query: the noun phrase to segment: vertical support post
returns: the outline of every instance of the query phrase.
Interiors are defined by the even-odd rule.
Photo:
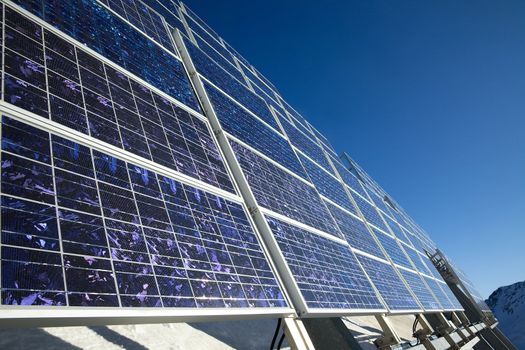
[[[471,329],[471,323],[469,319],[467,318],[466,314],[462,311],[457,311],[459,312],[454,312],[459,319],[460,319],[465,331],[469,334],[469,338],[472,338],[476,336],[476,335]]]
[[[456,331],[458,335],[462,338],[463,342],[464,343],[468,343],[468,342],[470,338],[468,332],[462,327],[462,323],[458,316],[457,316],[455,312],[451,312],[451,318],[453,323],[456,327]]]
[[[439,327],[439,331],[449,344],[450,345],[450,349],[460,349],[459,345],[454,341],[450,335],[450,332],[455,329],[454,328],[449,321],[444,315],[443,313],[437,313],[435,315],[437,319],[441,326]]]
[[[418,322],[421,328],[414,333],[414,336],[422,343],[426,350],[437,350],[435,346],[434,346],[429,338],[434,332],[434,330],[428,321],[423,314],[416,315],[417,319],[418,317]]]
[[[375,317],[379,324],[383,332],[382,336],[374,341],[374,344],[380,349],[389,349],[393,346],[402,343],[400,338],[395,331],[389,320],[385,314],[380,315],[376,315]]]
[[[284,328],[284,332],[290,346],[292,350],[316,350],[304,325],[300,319],[295,317],[287,317],[283,319]]]

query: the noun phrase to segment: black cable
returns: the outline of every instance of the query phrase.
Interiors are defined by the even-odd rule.
[[[275,330],[271,344],[270,350],[273,350],[274,348],[275,342],[277,338],[280,329],[281,323],[281,318],[279,318],[277,324],[276,330]]]
[[[413,334],[416,332],[417,324],[419,320],[418,315],[416,315],[412,328]]]
[[[277,348],[278,349],[280,350],[283,342],[285,338],[285,334],[284,331],[279,341]]]

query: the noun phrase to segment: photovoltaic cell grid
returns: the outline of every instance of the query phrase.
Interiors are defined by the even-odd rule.
[[[309,125],[307,121],[284,101],[283,106],[292,117],[289,119],[279,115],[282,109],[280,105],[276,107],[272,98],[272,90],[267,87],[275,89],[262,75],[254,74],[248,62],[238,54],[228,45],[223,46],[224,41],[218,38],[217,34],[193,13],[188,11],[195,21],[191,20],[193,29],[197,32],[219,52],[223,52],[224,47],[234,56],[238,58],[241,63],[242,70],[259,96],[263,97],[268,104],[274,106],[281,121],[284,126],[292,136],[288,135],[295,146],[330,172],[332,171],[321,148],[327,152],[336,155],[326,138]],[[392,225],[392,232],[406,243],[410,244],[406,231],[388,216],[384,215],[387,225],[383,221],[379,212],[380,210],[389,215],[394,215],[397,221],[406,226],[404,216],[398,214],[396,210],[387,206],[382,197],[371,191],[373,205],[361,197],[362,210],[367,220],[386,232],[390,232],[388,227]],[[341,198],[327,189],[339,187],[326,180],[326,174],[317,172],[320,168],[312,167],[313,163],[301,157],[303,164],[309,173],[315,173],[315,179],[309,174],[319,192],[341,205]],[[367,199],[368,195],[355,176],[348,171],[341,171],[344,169],[338,160],[332,159],[337,170],[342,173],[343,182]],[[413,268],[400,246],[394,239],[378,231],[375,234],[380,234],[390,241],[390,248],[394,253],[394,260],[402,266]],[[425,285],[420,284],[416,287],[422,298],[424,293],[430,294]],[[426,305],[431,309],[435,309],[427,299]],[[355,211],[354,207],[351,205],[346,208],[350,211]],[[339,227],[341,231],[342,221],[339,215]],[[375,182],[370,179],[370,185],[378,186]],[[258,150],[266,154],[259,145]],[[335,210],[331,210],[331,214],[335,217]],[[376,256],[382,256],[382,253],[376,252]],[[368,244],[368,249],[374,245]],[[410,281],[416,283],[418,279]],[[261,81],[266,82],[266,87]],[[332,206],[326,202],[326,206]],[[251,146],[250,142],[245,142]]]
[[[203,52],[217,64],[225,70],[240,82],[244,84],[245,80],[242,73],[232,62],[225,58],[209,45],[206,41],[202,40],[199,36],[195,34],[194,37],[198,46],[201,50]]]
[[[362,196],[366,198],[366,193],[359,181],[350,171],[346,169],[340,161],[332,157],[331,156],[331,160],[344,183],[350,188]]]
[[[235,192],[218,149],[212,138],[206,123],[129,77],[79,48],[74,46],[6,6],[6,37],[4,57],[4,97],[5,101],[76,130],[150,160],[228,191]]]
[[[413,269],[413,267],[408,259],[406,255],[401,248],[396,240],[388,235],[381,232],[379,230],[373,229],[375,235],[382,246],[394,263],[407,268]]]
[[[200,38],[196,41],[203,40],[225,59],[229,62],[235,65],[234,61],[231,57],[235,57],[241,64],[243,73],[247,76],[253,86],[254,84],[256,92],[270,104],[271,104],[261,92],[264,91],[265,94],[273,98],[274,94],[275,88],[265,77],[252,71],[253,67],[249,63],[249,62],[227,43],[219,37],[215,31],[211,28],[193,12],[186,6],[185,9],[188,14],[186,18],[194,36],[196,35]],[[207,52],[208,56],[212,57],[216,54],[211,52],[211,55]],[[220,64],[221,59],[215,61]],[[198,42],[199,48],[201,44]],[[201,47],[201,49],[206,50]]]
[[[346,241],[354,248],[358,249],[378,257],[385,258],[380,248],[375,241],[365,225],[359,218],[355,217],[334,205],[330,203],[326,203],[327,206],[332,216],[335,220]]]
[[[421,308],[411,294],[400,278],[396,273],[392,265],[384,263],[374,259],[364,256],[358,254],[357,256],[363,267],[366,272],[378,290],[385,302],[391,310],[418,310]]]
[[[353,199],[354,199],[358,207],[368,223],[372,224],[376,227],[381,229],[386,232],[389,232],[379,213],[373,205],[365,199],[358,195],[353,195]]]
[[[56,1],[46,0],[15,0],[14,2],[38,16],[48,23],[115,63],[131,72],[147,82],[195,110],[200,111],[200,107],[194,94],[192,88],[181,61],[157,45],[151,40],[135,29],[106,8],[95,1],[87,0]],[[34,45],[29,44],[28,50],[32,49]]]
[[[309,308],[350,309],[383,309],[383,307],[365,276],[355,258],[348,247],[311,233],[276,219],[266,217],[268,222],[304,299]]]
[[[416,269],[420,272],[429,275],[433,276],[432,275],[429,271],[428,264],[427,264],[421,259],[424,259],[419,253],[414,250],[410,248],[405,246],[404,250],[410,258]]]
[[[184,37],[185,45],[191,57],[196,69],[200,74],[240,103],[262,120],[271,126],[276,130],[279,130],[278,124],[269,109],[264,100],[251,91],[242,83],[237,80],[225,70],[211,59],[200,49]]]
[[[441,289],[440,285],[442,285],[442,284],[428,277],[424,277],[424,279],[427,284],[431,290],[433,294],[434,294],[444,310],[450,310],[455,309],[454,305],[452,303],[444,292],[442,287]],[[448,289],[449,288],[444,285],[443,286]]]
[[[269,307],[286,306],[279,286],[241,205],[147,170],[3,116],[2,122],[1,185],[2,224],[1,229],[1,304],[18,305],[121,306],[224,308],[229,307]]]
[[[184,13],[185,13],[190,16],[192,20],[206,31],[206,34],[216,40],[217,44],[221,45],[220,44],[221,39],[220,38],[218,34],[205,22],[196,14],[189,8],[185,5],[184,6]]]
[[[277,162],[301,177],[306,178],[306,174],[293,150],[288,142],[282,135],[277,133],[266,125],[262,123],[209,83],[204,80],[204,86],[211,103],[223,130]]]
[[[231,56],[229,52],[207,31],[202,28],[193,18],[189,16],[185,16],[185,19],[188,24],[189,28],[191,29],[192,33],[196,34],[204,40],[212,47],[224,57],[229,60]]]
[[[232,147],[244,174],[259,205],[272,211],[336,236],[340,236],[337,228],[323,202],[313,187],[305,183],[287,172],[271,162],[261,157],[252,151],[233,141],[229,141]]]
[[[332,168],[329,163],[323,151],[319,145],[314,141],[310,138],[305,135],[291,124],[285,120],[283,120],[282,123],[284,130],[289,138],[291,143],[298,149],[308,156],[308,157],[314,161],[324,169],[332,174],[333,174]]]
[[[6,31],[6,46],[10,40],[12,47],[6,50],[5,71],[12,70],[6,74],[5,91],[16,91],[17,93],[9,95],[11,103],[44,116],[50,114],[55,121],[61,120],[63,124],[81,131],[105,142],[108,142],[158,163],[232,192],[234,191],[206,124],[110,66],[99,61],[84,51],[60,40],[51,33],[40,29],[40,37],[37,32],[31,33],[31,25],[23,21],[20,26],[16,13],[6,27],[13,36],[12,38]],[[101,5],[85,0],[76,0],[70,4],[49,3],[46,1],[18,1],[38,16],[149,83],[196,110],[201,110],[192,91],[181,62],[174,56],[176,53],[168,37],[162,34],[173,30],[173,27],[180,29],[184,33],[186,30],[176,14],[177,11],[174,1],[161,3],[155,0],[138,1],[103,0],[104,4],[126,19],[140,30],[135,30]],[[270,104],[278,113],[284,114],[281,122],[292,136],[288,135],[292,143],[329,172],[334,173],[323,152],[335,154],[326,139],[297,112],[271,91],[276,89],[188,8],[189,15],[184,16],[192,31],[199,48],[186,41],[189,50],[193,49],[192,57],[198,71],[275,129],[279,128],[268,107]],[[149,238],[156,238],[153,229],[160,232],[172,232],[165,225],[171,213],[167,208],[168,216],[158,213],[150,208],[158,208],[158,202],[154,201],[156,192],[154,183],[158,182],[149,180],[151,174],[136,166],[123,164],[127,171],[132,189],[125,185],[125,180],[116,174],[109,175],[96,169],[94,175],[75,174],[74,171],[52,167],[53,184],[56,194],[57,214],[63,206],[76,215],[83,212],[84,217],[79,216],[68,220],[81,222],[85,217],[101,215],[91,212],[93,203],[85,203],[77,198],[69,198],[78,194],[71,188],[80,185],[80,189],[92,195],[94,189],[102,205],[105,200],[117,208],[117,215],[123,215],[121,218],[109,218],[108,208],[102,208],[103,226],[91,225],[106,231],[108,251],[113,260],[119,249],[112,247],[114,241],[111,232],[122,232],[133,236],[137,231],[123,224],[119,220],[129,225],[138,225],[146,242],[145,246],[150,247]],[[373,251],[377,244],[365,239],[366,227],[347,221],[356,218],[319,198],[314,189],[273,164],[245,149],[268,164],[267,170],[272,169],[264,174],[285,175],[286,180],[280,189],[286,188],[288,192],[284,193],[285,203],[279,203],[277,198],[284,198],[274,192],[269,209],[341,238],[344,226],[350,233],[353,229],[356,233],[352,233],[356,249],[362,249],[364,252],[383,257],[380,251]],[[223,109],[223,116],[236,109],[238,116],[229,120],[231,131],[228,132],[289,169],[295,167],[294,173],[304,177],[304,170],[297,166],[297,159],[286,143],[285,152],[273,150],[266,139],[283,140],[275,131],[269,128],[228,99],[230,106],[226,108],[217,104],[214,109]],[[355,214],[356,211],[344,192],[333,191],[339,187],[343,189],[338,180],[328,175],[312,162],[301,156],[302,161],[319,192]],[[138,270],[120,271],[111,259],[111,270],[107,261],[99,258],[101,266],[97,271],[116,274],[114,297],[120,305],[163,305],[165,297],[162,292],[149,296],[148,291],[140,292],[143,298],[122,292],[120,274],[140,272]],[[278,298],[269,299],[267,295],[275,296],[275,289],[271,292],[263,288],[276,285],[263,285],[262,288],[247,288],[246,281],[238,279],[233,281],[242,287],[234,287],[236,293],[241,288],[248,303],[241,301],[243,298],[237,293],[237,298],[228,295],[230,301],[236,299],[237,306],[285,305],[281,294]],[[322,295],[315,296],[317,305],[330,308],[356,308],[356,303],[362,303],[364,299],[350,299],[340,296],[345,293],[335,288],[333,294],[324,290]],[[221,296],[227,296],[218,272],[212,280],[207,272],[204,279],[209,286],[216,283],[218,287],[209,289],[210,293],[205,299],[199,300],[198,293],[196,303],[187,306],[236,306],[217,299],[218,294],[212,294],[211,289],[220,291]],[[358,205],[368,221],[389,233],[376,208],[365,200]],[[386,205],[380,196],[370,191],[374,203],[383,213],[395,216],[396,220],[407,227],[407,219],[404,213],[399,213]],[[350,172],[342,172],[341,164],[331,158],[343,181],[357,192],[365,191],[360,187],[359,181]],[[133,194],[124,205],[107,194],[103,186],[113,186],[131,192]],[[107,156],[91,151],[95,164],[119,172],[118,169],[123,167],[111,160]],[[406,232],[387,216],[383,215],[397,236],[410,244]],[[288,224],[287,232],[305,231],[304,241],[323,239],[333,244],[338,244]],[[413,286],[415,295],[427,301],[425,308],[431,309],[427,290],[423,285]],[[259,124],[260,137],[241,137],[240,135],[253,132],[253,129],[246,128],[250,122]],[[389,309],[395,310],[401,302],[398,295],[387,294]],[[154,288],[162,289],[154,268],[148,272],[145,269],[140,273],[156,280]],[[391,265],[377,265],[376,270],[383,270],[377,274],[391,277],[388,272],[395,273]],[[299,182],[316,195],[304,200],[304,193],[296,192]],[[419,228],[415,232],[425,245],[435,246]],[[453,307],[461,307],[443,282],[444,293],[447,293]],[[40,61],[35,56],[35,42],[45,43],[40,48],[44,56]],[[191,143],[200,129],[205,132],[197,137],[201,141],[201,149],[192,147]],[[67,266],[62,268],[65,286],[69,283],[67,269],[68,263],[63,256],[61,263]],[[81,292],[72,292],[66,288],[61,292],[66,303],[70,303],[70,295]],[[26,301],[42,303],[42,295],[33,293]],[[134,206],[138,209],[136,222],[126,222],[132,220],[132,213],[125,211]],[[46,250],[58,242],[40,240],[37,244],[43,244]],[[193,290],[197,289],[191,281],[199,276],[186,274],[189,284]],[[321,205],[317,208],[299,208],[299,206],[319,202]],[[365,172],[367,183],[374,188],[379,186]],[[270,184],[263,180],[260,172],[258,185],[262,189]],[[245,122],[245,129],[235,129],[237,120]],[[143,185],[132,183],[134,175],[145,182]],[[136,50],[142,50],[140,55],[129,56],[125,54]],[[190,162],[181,164],[177,161],[189,155]],[[177,119],[177,128],[164,118]],[[205,155],[208,162],[206,165],[214,169],[212,171],[198,161],[203,161]],[[246,77],[243,77],[233,58],[239,59],[239,66]],[[88,20],[79,17],[92,14],[94,18]],[[202,251],[190,252],[189,256],[198,256]],[[65,20],[56,22],[58,12]],[[373,270],[374,258],[366,269]],[[132,260],[139,255],[131,249]],[[162,130],[159,134],[151,127],[160,127]],[[166,17],[167,27],[158,13]],[[51,110],[42,102],[49,100]],[[417,283],[417,278],[406,282],[409,284]],[[61,143],[53,139],[53,148]],[[21,39],[26,40],[21,46],[16,44]],[[181,139],[186,146],[179,150]],[[247,80],[256,93],[248,89]],[[282,101],[285,110],[274,99]],[[172,51],[170,54],[156,44]],[[215,89],[225,102],[224,95]],[[117,45],[109,46],[112,39]],[[61,197],[60,190],[68,194]],[[211,96],[209,83],[206,88]],[[121,192],[113,195],[124,197]],[[259,169],[253,169],[252,177]],[[141,124],[137,133],[135,126]],[[175,168],[171,162],[174,160],[177,165]],[[100,305],[111,299],[109,296]],[[14,156],[5,152],[1,155]],[[141,215],[142,211],[151,215]],[[75,252],[68,254],[74,258]],[[152,257],[152,267],[156,268]],[[79,207],[76,210],[67,206]],[[183,124],[191,119],[192,123]],[[331,216],[336,219],[337,227]],[[97,66],[103,68],[97,72]],[[196,124],[201,123],[202,130]],[[193,168],[187,164],[193,162]],[[239,272],[240,266],[234,266]],[[48,52],[56,57],[49,57]],[[337,217],[334,213],[341,211]],[[312,256],[305,252],[307,258]],[[82,268],[73,264],[74,268]]]
[[[333,201],[339,205],[350,211],[355,211],[355,209],[343,186],[340,182],[317,165],[300,154],[299,157],[309,177],[319,192],[321,194]]]
[[[131,0],[102,0],[100,1],[119,15],[128,20],[129,22],[155,41],[174,53],[177,54],[170,37],[172,33],[168,33],[167,28],[164,24],[162,17],[155,11],[141,1]]]
[[[422,283],[422,277],[416,274],[403,269],[399,269],[400,273],[408,284],[411,289],[414,293],[423,307],[427,310],[438,310],[442,309],[441,305],[437,301],[434,296],[429,290],[426,285]]]
[[[155,11],[164,18],[170,28],[170,32],[173,32],[173,28],[176,28],[180,30],[184,33],[186,32],[184,25],[181,20],[178,13],[177,8],[172,2],[171,0],[166,1],[162,0],[144,0],[143,3],[144,3]],[[117,7],[121,0],[107,0],[111,7],[111,2],[117,2]]]

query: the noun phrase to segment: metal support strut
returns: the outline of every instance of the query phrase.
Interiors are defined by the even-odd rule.
[[[282,324],[284,329],[284,333],[288,342],[288,343],[292,350],[316,350],[305,327],[302,321],[298,318],[291,316],[284,318]]]
[[[386,315],[382,314],[383,315],[376,315],[375,317],[379,324],[383,332],[382,336],[374,341],[374,344],[380,349],[389,349],[393,346],[400,344],[402,339],[398,336]]]

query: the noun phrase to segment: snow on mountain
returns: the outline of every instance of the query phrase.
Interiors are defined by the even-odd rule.
[[[492,293],[486,302],[493,312],[499,322],[498,328],[509,338],[518,349],[525,350],[525,281],[523,282],[519,282],[508,286],[500,287]]]

